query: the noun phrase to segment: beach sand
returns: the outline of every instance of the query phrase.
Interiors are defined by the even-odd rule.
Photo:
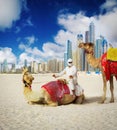
[[[0,74],[0,130],[117,130],[117,82],[114,77],[114,84],[115,88],[114,90],[115,98],[115,102],[113,103],[109,103],[110,97],[109,85],[108,83],[107,94],[107,99],[105,103],[103,104],[98,104],[103,92],[102,81],[101,75],[91,74],[90,75],[83,73],[79,73],[78,77],[78,81],[80,85],[84,88],[84,92],[86,97],[86,101],[82,105],[72,104],[67,105],[63,105],[56,107],[50,107],[42,105],[28,105],[24,97],[23,92],[22,74]],[[53,74],[35,74],[33,75],[35,79],[32,85],[33,89],[38,91],[41,85],[42,85],[50,81],[55,80],[51,75]]]

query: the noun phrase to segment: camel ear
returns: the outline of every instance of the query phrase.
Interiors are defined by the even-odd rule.
[[[94,47],[94,44],[93,43],[89,43],[89,46]]]
[[[24,74],[28,72],[28,70],[25,66],[22,70],[23,75]]]

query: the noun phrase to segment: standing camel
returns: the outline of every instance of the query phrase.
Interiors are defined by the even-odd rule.
[[[103,92],[104,92],[101,100],[100,103],[104,103],[104,102],[106,99],[107,82],[109,79],[110,84],[111,98],[110,102],[112,102],[110,103],[114,102],[114,95],[113,91],[114,89],[113,80],[113,76],[115,76],[116,77],[116,81],[117,79],[117,61],[113,61],[107,60],[107,53],[103,54],[100,58],[95,58],[94,55],[94,44],[90,43],[80,43],[78,47],[84,49],[85,51],[86,56],[87,60],[88,63],[94,68],[99,68],[102,73],[103,83]]]

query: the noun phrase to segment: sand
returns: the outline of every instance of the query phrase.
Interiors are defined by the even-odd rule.
[[[79,73],[78,79],[79,83],[84,89],[86,99],[85,103],[81,105],[71,104],[67,105],[63,105],[56,107],[49,107],[41,105],[30,105],[26,102],[23,94],[23,90],[22,75],[20,74],[0,74],[0,130],[116,130],[117,128],[117,80],[116,82],[114,78],[114,82],[115,90],[114,88],[115,98],[115,102],[113,103],[109,103],[110,98],[109,83],[108,86],[107,95],[107,99],[105,103],[103,104],[98,104],[98,100],[99,101],[103,91],[101,75],[98,75],[94,74],[88,75],[84,73]],[[34,75],[35,79],[33,83],[33,89],[38,91],[41,85],[55,79],[50,76],[53,74],[36,74]]]

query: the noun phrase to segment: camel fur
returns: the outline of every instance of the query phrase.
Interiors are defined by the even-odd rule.
[[[115,69],[116,73],[111,73],[110,72],[109,77],[107,80],[106,73],[107,75],[107,70],[105,71],[103,66],[102,65],[102,56],[99,58],[95,58],[94,55],[94,44],[92,43],[80,43],[78,47],[84,49],[85,51],[86,56],[87,60],[88,63],[94,68],[99,68],[102,73],[103,83],[103,95],[101,100],[100,103],[104,103],[104,102],[106,99],[107,82],[109,79],[110,84],[111,98],[110,102],[112,102],[110,103],[114,102],[114,95],[113,91],[114,89],[113,80],[113,76],[117,77],[117,64],[115,65]],[[112,63],[114,62],[112,61],[110,61],[108,62],[106,57],[105,57],[106,59],[104,59],[110,68],[112,67],[108,64],[109,62]]]
[[[82,96],[76,97],[75,96],[68,94],[64,94],[64,95],[61,100],[61,102],[55,101],[52,100],[51,97],[47,91],[46,89],[45,91],[45,89],[41,87],[40,91],[38,92],[32,90],[31,86],[34,79],[34,77],[30,74],[29,73],[27,69],[25,69],[27,68],[23,69],[23,75],[24,91],[24,95],[29,104],[45,104],[50,106],[54,106],[63,105],[75,102],[75,103],[80,104],[82,104],[84,100],[84,94],[80,95]],[[65,82],[65,80],[61,80],[61,82]]]

